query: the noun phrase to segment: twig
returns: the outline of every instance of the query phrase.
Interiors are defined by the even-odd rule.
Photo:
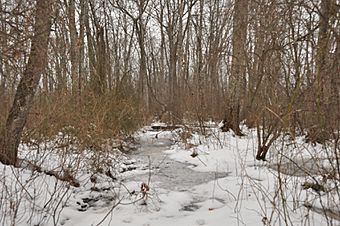
[[[121,202],[124,198],[124,196],[120,199],[119,200],[115,205],[112,206],[112,207],[104,217],[96,226],[98,226],[104,222],[109,215],[111,212],[112,214],[112,212]]]

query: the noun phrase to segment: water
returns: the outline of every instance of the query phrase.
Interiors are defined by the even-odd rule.
[[[163,151],[169,150],[173,143],[170,138],[153,138],[149,139],[140,139],[140,148],[131,156],[147,166],[148,169],[146,173],[134,176],[129,179],[136,179],[147,182],[151,185],[157,183],[157,187],[179,191],[184,191],[188,190],[194,186],[206,183],[210,181],[228,176],[228,173],[216,172],[201,172],[191,169],[195,167],[194,164],[180,162],[172,159]]]
[[[297,160],[285,161],[281,162],[278,164],[272,164],[268,165],[268,167],[287,175],[303,177],[307,176],[318,175],[322,175],[330,173],[332,170],[331,166],[330,168],[330,164],[327,160],[317,159],[295,159]]]

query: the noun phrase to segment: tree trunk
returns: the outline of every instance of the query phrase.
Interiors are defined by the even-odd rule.
[[[78,36],[76,27],[75,16],[75,0],[70,0],[69,2],[68,15],[69,24],[70,36],[70,52],[71,70],[72,94],[77,93],[79,85],[80,84],[76,84],[79,82],[78,77],[79,69],[79,65],[78,52],[79,54],[78,47],[79,49]]]
[[[229,84],[229,93],[230,99],[229,114],[227,120],[231,126],[231,128],[235,133],[237,135],[242,135],[239,126],[241,120],[240,115],[241,102],[245,98],[246,84],[246,42],[247,30],[248,8],[248,0],[236,0],[234,7],[233,29],[232,48],[232,57],[231,72]]]
[[[100,27],[97,32],[97,40],[96,45],[97,43],[96,50],[96,57],[97,61],[95,67],[95,73],[93,81],[93,87],[96,94],[100,94],[100,95],[104,94],[107,88],[106,80],[107,78],[107,58],[105,40],[104,35],[105,37],[105,32],[103,27]]]
[[[316,53],[316,73],[315,90],[316,108],[314,112],[313,123],[317,125],[317,129],[314,128],[315,126],[310,127],[308,133],[309,141],[323,143],[330,137],[324,135],[328,125],[327,121],[330,119],[328,113],[327,104],[329,100],[327,99],[329,98],[327,94],[328,90],[327,83],[330,79],[328,70],[329,70],[327,63],[329,57],[330,43],[330,29],[329,22],[331,18],[331,8],[332,0],[322,0],[320,4],[319,17],[319,27],[317,44]]]
[[[50,14],[52,10],[52,5],[50,0],[37,0],[35,16],[34,35],[32,39],[31,49],[29,59],[22,77],[18,85],[14,101],[9,113],[6,123],[6,127],[2,133],[0,144],[0,161],[5,164],[15,165],[17,162],[18,147],[21,139],[21,135],[29,114],[29,112],[32,106],[33,100],[41,75],[44,71],[47,61],[47,56],[48,42],[51,24],[50,21]]]

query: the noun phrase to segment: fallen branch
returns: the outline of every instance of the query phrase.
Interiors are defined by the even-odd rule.
[[[33,171],[34,172],[43,173],[49,176],[53,176],[57,179],[61,181],[68,182],[71,186],[78,187],[80,186],[80,184],[71,173],[67,170],[63,170],[63,174],[61,174],[61,171],[46,170],[42,169],[42,167],[35,164],[27,160],[20,159],[18,166],[21,168],[25,168]]]

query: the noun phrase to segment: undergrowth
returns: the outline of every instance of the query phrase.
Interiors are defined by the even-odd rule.
[[[139,106],[137,99],[134,95],[124,97],[114,92],[104,94],[99,96],[89,92],[79,97],[70,94],[58,93],[54,95],[45,95],[42,93],[38,94],[23,134],[22,142],[26,143],[33,140],[37,143],[53,140],[58,135],[63,134],[76,139],[80,149],[96,149],[104,144],[108,139],[117,138],[121,138],[131,134],[137,130],[140,126],[144,124],[143,111]]]

